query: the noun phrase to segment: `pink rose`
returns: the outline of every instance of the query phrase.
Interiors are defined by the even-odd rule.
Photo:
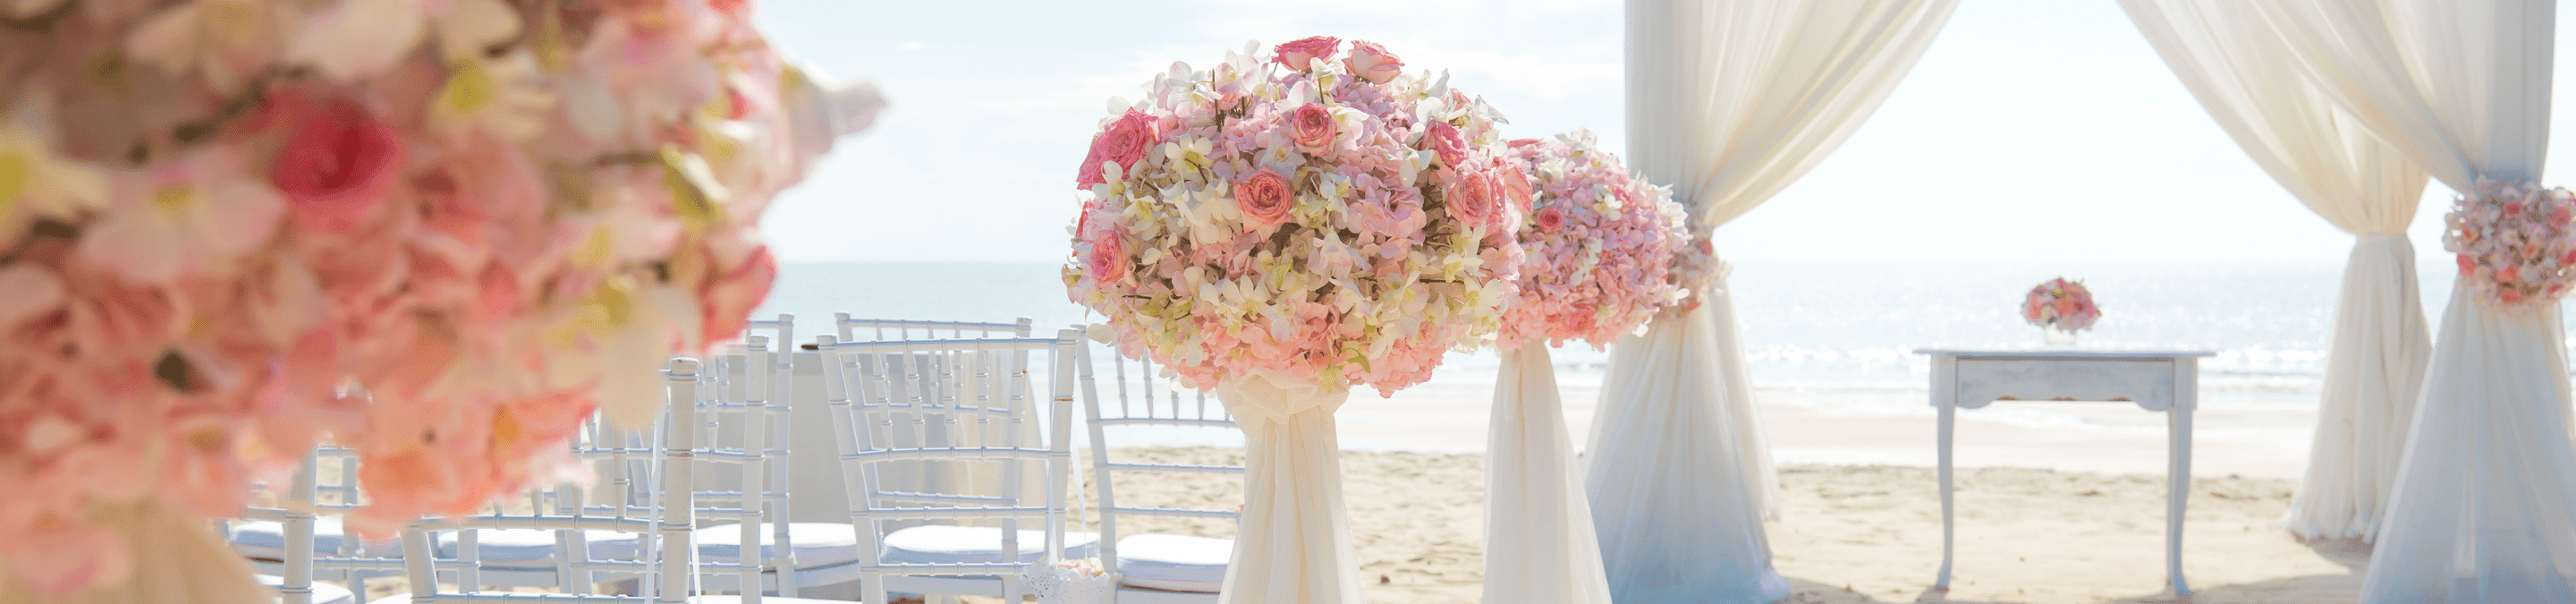
[[[1534,197],[1533,187],[1526,173],[1515,167],[1503,171],[1500,175],[1502,188],[1505,193],[1510,206],[1515,210],[1525,212],[1532,206]]]
[[[1553,231],[1562,227],[1565,219],[1565,213],[1561,208],[1551,207],[1537,211],[1533,219],[1536,226],[1543,231]]]
[[[1425,137],[1428,148],[1436,153],[1444,165],[1456,168],[1466,161],[1467,145],[1462,132],[1447,122],[1430,122],[1426,130]]]
[[[1286,223],[1294,200],[1287,179],[1274,170],[1266,168],[1234,186],[1234,194],[1247,222],[1257,226],[1274,226]]]
[[[356,101],[347,98],[305,99],[286,93],[270,97],[289,134],[273,165],[271,175],[274,186],[289,198],[298,222],[315,229],[332,232],[346,231],[367,220],[385,201],[404,163],[405,150],[397,134]]]
[[[1289,118],[1290,138],[1300,150],[1311,155],[1321,155],[1330,148],[1336,135],[1336,125],[1329,111],[1320,104],[1308,103],[1295,109]]]
[[[1364,41],[1353,41],[1354,47],[1350,57],[1345,60],[1345,65],[1351,73],[1375,84],[1383,84],[1402,74],[1403,62],[1397,57],[1376,43]]]
[[[2466,254],[2456,254],[2455,257],[2461,275],[2471,275],[2475,273],[2476,269],[2476,264],[2472,257]],[[2576,254],[2576,252],[2571,252],[2572,254]]]
[[[2499,290],[2498,295],[2501,300],[2508,303],[2515,303],[2520,301],[2522,297],[2521,293],[2518,289],[2508,288],[2503,288]]]
[[[1482,172],[1461,174],[1450,184],[1446,193],[1448,205],[1452,214],[1460,220],[1472,224],[1487,224],[1496,213],[1495,192],[1490,177]]]
[[[2496,271],[2495,280],[2501,283],[2508,283],[2520,281],[2521,277],[2518,265],[2509,264]]]
[[[1130,262],[1122,239],[1114,233],[1105,233],[1099,238],[1090,242],[1092,246],[1091,254],[1086,258],[1086,271],[1096,283],[1103,284],[1116,283],[1126,278]]]
[[[1090,185],[1106,182],[1101,167],[1101,162],[1115,162],[1124,169],[1130,169],[1144,157],[1153,140],[1159,137],[1156,120],[1141,112],[1131,109],[1095,137],[1077,179],[1077,188],[1086,188]]]
[[[2058,317],[2065,318],[2072,317],[2078,314],[2076,302],[2073,298],[2058,298],[2055,303],[2055,310]]]
[[[1340,39],[1328,36],[1314,36],[1277,45],[1274,49],[1274,61],[1295,70],[1307,70],[1314,59],[1329,56],[1338,50]]]

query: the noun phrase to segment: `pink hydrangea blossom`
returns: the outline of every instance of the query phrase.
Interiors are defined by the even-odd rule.
[[[577,467],[564,443],[594,411],[647,417],[660,405],[658,363],[734,335],[776,280],[777,261],[751,232],[763,206],[851,125],[760,39],[741,0],[571,1],[546,12],[546,28],[495,0],[178,1],[69,0],[72,18],[29,21],[9,35],[63,52],[8,57],[20,78],[0,94],[0,286],[0,494],[0,592],[21,586],[51,597],[143,572],[112,514],[137,513],[196,519],[237,514],[256,475],[273,475],[325,440],[357,450],[367,505],[350,516],[361,535],[381,536],[422,515],[459,515]],[[89,63],[116,50],[134,58],[115,78],[98,78]],[[1137,162],[1143,147],[1118,148],[1120,161]]]
[[[1568,340],[1582,340],[1601,347],[1634,330],[1683,299],[1682,289],[1671,273],[1677,250],[1689,242],[1682,208],[1663,190],[1624,168],[1617,156],[1599,148],[1590,132],[1580,130],[1547,140],[1521,139],[1511,142],[1508,157],[1533,178],[1527,184],[1534,213],[1518,230],[1519,243],[1529,256],[1523,261],[1518,295],[1507,303],[1502,344],[1509,349],[1537,341],[1559,346]]]

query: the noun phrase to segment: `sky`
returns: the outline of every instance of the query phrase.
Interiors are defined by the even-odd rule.
[[[838,80],[873,80],[892,103],[871,130],[843,142],[763,217],[763,232],[783,261],[1046,262],[1062,260],[1076,203],[1074,172],[1113,97],[1135,98],[1148,78],[1178,61],[1204,67],[1252,39],[1267,45],[1316,34],[1380,42],[1414,69],[1448,70],[1452,85],[1485,98],[1509,116],[1508,136],[1535,137],[1589,127],[1608,149],[1624,149],[1623,4],[1616,0],[1163,0],[1150,2],[765,0],[757,20],[776,46]],[[1963,0],[1943,31],[1879,110],[1825,161],[1764,205],[1717,229],[1716,247],[1730,262],[2220,262],[2330,264],[2343,261],[2353,241],[2299,204],[2254,164],[2198,105],[2112,0]],[[2551,155],[2575,163],[2576,60],[2567,44],[2558,49]],[[2438,237],[2452,192],[2431,182],[2409,234],[2425,267],[2449,264]],[[2576,28],[2576,13],[2566,13],[2559,29]]]

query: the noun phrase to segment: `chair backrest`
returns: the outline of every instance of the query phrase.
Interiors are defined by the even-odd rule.
[[[890,319],[854,319],[847,313],[835,313],[836,334],[839,342],[925,340],[969,338],[1013,337],[1026,338],[1032,335],[1033,319],[1023,317],[1012,323],[939,321]]]
[[[795,551],[790,535],[788,454],[793,443],[790,404],[793,398],[793,316],[782,314],[775,320],[752,320],[742,343],[728,346],[724,353],[707,361],[698,398],[702,444],[709,450],[700,460],[717,462],[730,468],[707,468],[731,489],[695,490],[699,516],[740,523],[738,552],[769,552],[768,560],[739,556],[729,560],[700,560],[700,573],[734,575],[731,581],[717,581],[740,589],[747,602],[756,602],[764,571],[776,573],[775,588],[780,596],[793,597],[797,591]],[[764,531],[775,547],[761,547]]]
[[[696,359],[673,359],[665,372],[668,400],[658,425],[632,435],[599,427],[597,418],[578,433],[572,446],[579,457],[610,462],[600,488],[625,491],[594,496],[577,484],[565,483],[531,492],[524,501],[496,508],[490,513],[466,517],[423,519],[406,528],[401,539],[414,602],[469,601],[685,602],[694,591],[694,495],[690,486],[696,458],[710,452],[698,447],[695,428],[702,367]],[[505,557],[517,560],[542,560],[541,566],[488,558],[485,529],[503,529],[492,534],[518,537],[530,531],[547,533],[553,543],[513,543]],[[635,578],[639,594],[594,594],[593,584]],[[565,593],[524,593],[486,590],[493,587],[552,586]],[[453,538],[453,556],[440,556],[442,536]],[[459,591],[441,592],[441,578],[452,580]],[[631,537],[630,546],[598,547]],[[627,472],[639,466],[647,475],[640,477]],[[526,580],[533,575],[551,577],[543,581]]]
[[[1007,322],[981,322],[896,319],[853,319],[846,313],[835,313],[836,342],[853,342],[1031,337],[1034,321],[1026,316]],[[877,465],[876,476],[880,490],[953,491],[976,486],[979,494],[994,495],[1000,478],[991,467],[955,464],[935,458]],[[916,444],[923,446],[975,445],[980,442],[975,434],[949,434],[949,418],[932,416],[918,419],[925,422]],[[1023,481],[1021,487],[1033,491],[1044,486]],[[1033,431],[1022,436],[1034,441],[1037,436]],[[897,434],[898,439],[912,439],[915,435]],[[898,417],[898,423],[913,419]],[[891,525],[921,524],[897,522]]]
[[[1074,371],[1085,353],[1077,331],[1063,330],[1053,338],[1003,338],[842,342],[827,338],[817,344],[825,353],[826,388],[853,524],[857,526],[863,589],[879,575],[1001,575],[1006,601],[1017,601],[1018,554],[1039,545],[1051,561],[1062,553],[1066,479],[1071,467],[1069,442]],[[1003,563],[906,564],[884,561],[880,555],[880,540],[891,521],[926,520],[991,521],[1000,527]],[[998,482],[990,495],[970,486],[917,490],[889,489],[879,478],[883,466],[925,460],[997,466]],[[1042,354],[1053,368],[1044,399],[1032,383],[1027,367]],[[1042,521],[1047,543],[1022,545],[1017,538],[1023,519]],[[1023,476],[1033,468],[1045,474],[1043,493],[1029,493]],[[944,426],[953,437],[944,442],[930,437],[932,425]],[[1031,430],[1032,422],[1043,422],[1044,430]]]
[[[1215,465],[1120,462],[1112,456],[1118,441],[1147,438],[1164,443],[1202,442],[1242,447],[1242,435],[1223,405],[1203,392],[1174,390],[1168,377],[1160,380],[1150,359],[1126,359],[1113,348],[1100,355],[1080,354],[1078,373],[1091,452],[1092,478],[1096,486],[1102,568],[1117,568],[1118,520],[1123,516],[1236,519],[1240,501],[1211,501],[1208,507],[1167,507],[1120,504],[1112,485],[1116,476],[1142,473],[1187,476],[1243,476],[1241,465]],[[1104,376],[1094,369],[1093,356],[1108,359],[1109,370]],[[1113,398],[1104,398],[1100,382],[1106,380]]]

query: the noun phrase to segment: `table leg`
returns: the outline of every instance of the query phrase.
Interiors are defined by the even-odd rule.
[[[2186,507],[2190,486],[2192,407],[2178,405],[2169,411],[2170,449],[2168,520],[2168,572],[2170,585],[2175,595],[2187,595],[2190,591],[2182,571],[2182,541]]]
[[[1937,439],[1938,477],[1943,523],[1943,558],[1934,587],[1945,589],[1949,586],[1952,572],[1953,550],[1953,469],[1952,450],[1954,422],[1956,410],[1955,405],[1938,405],[1938,432]]]

